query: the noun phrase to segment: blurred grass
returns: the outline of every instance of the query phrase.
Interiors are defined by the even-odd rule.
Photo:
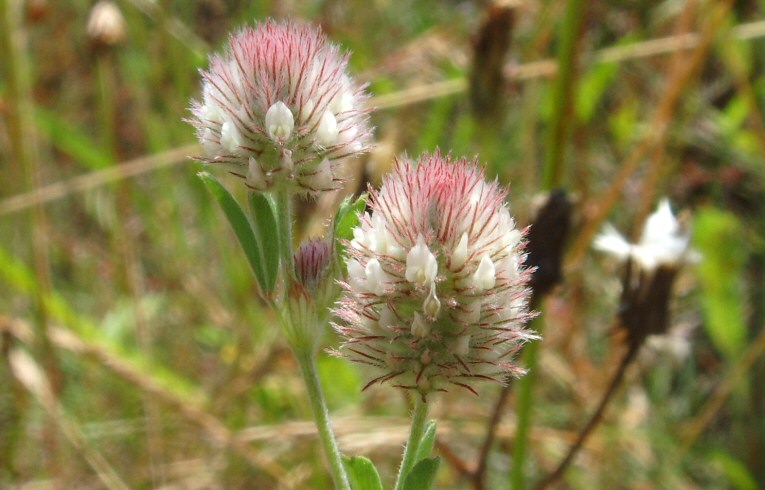
[[[327,488],[329,481],[314,437],[268,430],[311,418],[294,365],[269,313],[258,301],[252,274],[227,224],[195,175],[201,166],[179,158],[193,153],[193,129],[182,121],[199,85],[196,69],[205,66],[207,50],[222,47],[229,31],[256,18],[292,15],[321,23],[331,37],[353,51],[352,66],[378,97],[381,109],[373,115],[377,137],[394,154],[440,148],[480,159],[501,181],[511,183],[511,206],[523,223],[541,186],[558,91],[552,88],[564,1],[526,2],[517,8],[505,74],[506,115],[489,127],[474,122],[466,92],[473,38],[484,14],[485,1],[247,2],[217,0],[117,2],[126,20],[128,39],[108,51],[113,138],[99,113],[98,52],[85,33],[91,1],[24,2],[30,77],[25,83],[34,103],[32,124],[39,137],[39,187],[74,180],[75,187],[60,187],[52,200],[40,201],[26,193],[9,136],[10,81],[8,59],[0,60],[0,238],[0,329],[3,354],[25,347],[44,365],[34,340],[12,324],[34,324],[35,296],[41,297],[54,332],[63,329],[92,350],[70,349],[54,341],[63,376],[57,400],[88,445],[132,488],[272,488],[276,479],[295,488]],[[618,182],[620,167],[651,132],[656,105],[665,97],[672,71],[701,40],[676,30],[683,14],[690,33],[700,33],[715,2],[702,2],[689,14],[677,2],[586,3],[584,26],[576,41],[580,76],[566,122],[575,126],[571,139],[559,141],[571,189],[580,197],[578,249],[561,290],[545,304],[530,449],[530,484],[551,469],[603,388],[619,352],[609,328],[618,297],[618,268],[590,252],[586,229],[597,230],[600,216],[626,229],[638,222],[647,196],[669,195],[676,207],[698,209],[695,241],[706,260],[680,279],[674,317],[675,333],[648,350],[607,420],[566,477],[570,488],[752,488],[765,486],[762,362],[754,361],[711,416],[683,458],[680,429],[695,420],[765,323],[762,268],[753,267],[765,256],[765,173],[763,5],[739,1],[725,17],[697,74],[688,79],[657,143],[663,156],[648,193],[643,189],[654,154],[635,159],[634,171]],[[48,470],[42,406],[28,397],[5,361],[0,366],[0,440],[0,486],[4,488],[98,486],[94,472],[66,440],[59,441],[57,471]],[[343,361],[323,357],[320,367],[341,432],[340,442],[372,455],[390,482],[403,438],[383,437],[369,428],[408,413],[401,395],[387,386],[359,393],[365,374]],[[440,443],[470,462],[480,443],[482,420],[487,417],[498,388],[484,385],[480,399],[450,393],[436,404]],[[491,488],[505,488],[515,427],[513,399],[489,463]],[[34,227],[49,256],[50,291],[40,287],[24,210],[41,202],[47,219]],[[440,488],[469,488],[454,463],[439,474]],[[390,162],[373,154],[364,165],[373,185]],[[266,436],[237,443],[237,430]],[[263,470],[272,461],[290,474]],[[124,165],[148,155],[141,168]],[[230,187],[241,200],[245,193],[232,181]],[[126,241],[132,246],[134,259],[121,246]],[[605,199],[615,181],[613,203]]]

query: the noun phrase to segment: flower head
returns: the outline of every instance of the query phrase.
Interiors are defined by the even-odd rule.
[[[243,177],[250,188],[263,191],[276,188],[290,187],[305,193],[315,193],[336,188],[339,181],[334,172],[338,159],[367,150],[370,131],[364,106],[368,97],[361,86],[353,81],[347,71],[347,54],[342,54],[338,47],[328,41],[318,28],[300,24],[269,22],[246,28],[230,37],[228,50],[225,54],[211,56],[209,70],[203,72],[202,100],[192,103],[193,123],[207,156],[199,158],[205,163],[226,165],[233,174]]]
[[[603,232],[596,238],[593,245],[596,249],[610,254],[622,260],[631,259],[639,266],[649,271],[654,270],[662,266],[678,266],[684,262],[697,260],[698,256],[689,246],[690,236],[673,214],[668,199],[663,199],[654,213],[649,216],[643,228],[640,240],[637,244],[630,244],[612,225],[606,225]]]
[[[668,200],[664,199],[653,214],[649,216],[643,228],[640,240],[637,244],[630,244],[616,229],[609,225],[594,241],[594,247],[626,261],[619,312],[620,326],[627,333],[627,342],[634,348],[639,348],[649,335],[663,334],[667,331],[669,323],[669,307],[674,281],[682,265],[699,259],[698,253],[689,248],[690,236],[673,214]]]
[[[362,215],[347,252],[348,281],[335,312],[339,320],[335,327],[346,339],[339,353],[354,361],[378,368],[383,372],[369,383],[392,381],[396,386],[417,390],[422,396],[457,385],[476,393],[471,382],[483,379],[503,381],[507,374],[520,375],[524,371],[512,362],[513,356],[524,342],[537,337],[522,328],[529,317],[527,305],[529,271],[523,267],[523,233],[517,229],[504,202],[506,191],[495,182],[485,182],[483,170],[475,162],[436,154],[425,154],[415,163],[405,159],[398,160],[391,175],[386,177],[379,192],[370,191],[371,214]]]
[[[281,312],[281,322],[291,346],[299,350],[306,349],[312,352],[320,339],[328,316],[331,303],[337,295],[338,288],[331,271],[333,252],[330,242],[324,239],[311,239],[303,242],[293,254],[295,281],[290,282],[285,308]]]

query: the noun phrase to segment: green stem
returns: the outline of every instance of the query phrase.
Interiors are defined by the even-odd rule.
[[[316,368],[315,355],[310,352],[295,352],[296,357],[302,374],[321,442],[328,460],[332,476],[335,484],[335,488],[345,490],[351,490],[351,488],[337,443],[333,433],[326,403],[320,384]]]
[[[290,194],[286,191],[280,191],[275,194],[277,228],[280,258],[285,281],[288,285],[294,275],[294,263],[292,245],[292,206]]]
[[[564,179],[565,169],[563,164],[564,156],[564,150],[570,128],[576,69],[577,55],[577,43],[582,25],[584,1],[580,0],[568,0],[561,30],[560,43],[560,48],[557,53],[557,62],[558,70],[553,89],[553,109],[545,147],[546,151],[542,186],[547,191],[561,186]]]
[[[540,340],[526,346],[523,354],[524,365],[529,369],[528,373],[518,381],[517,429],[514,441],[512,465],[510,479],[511,484],[510,488],[514,490],[521,490],[527,487],[526,483],[525,464],[528,451],[528,442],[531,423],[531,410],[536,373],[536,369]]]
[[[427,402],[418,396],[416,401],[410,433],[404,452],[394,490],[401,490],[407,475],[416,462],[415,460],[423,434],[425,428],[428,408]]]

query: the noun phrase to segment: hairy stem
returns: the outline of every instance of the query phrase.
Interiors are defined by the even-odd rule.
[[[407,475],[416,462],[415,460],[423,434],[425,428],[428,408],[427,402],[418,396],[416,400],[409,437],[405,447],[394,490],[401,490]]]
[[[352,490],[343,464],[342,457],[333,432],[325,399],[320,384],[316,367],[315,356],[312,352],[295,352],[307,392],[318,431],[336,488],[344,490]]]

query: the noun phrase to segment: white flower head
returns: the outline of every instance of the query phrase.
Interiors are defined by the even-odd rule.
[[[629,243],[612,225],[607,224],[601,234],[595,238],[593,245],[596,249],[610,254],[621,260],[633,259],[639,266],[648,271],[652,271],[662,266],[678,266],[685,262],[692,262],[698,259],[698,254],[690,248],[690,236],[673,214],[668,200],[663,198],[655,212],[648,217],[642,231],[640,241],[635,244]]]
[[[383,372],[369,383],[389,381],[398,387],[415,390],[422,395],[456,386],[474,392],[473,381],[486,379],[503,382],[508,374],[520,374],[524,371],[512,362],[513,354],[527,341],[537,337],[523,328],[530,315],[527,306],[529,273],[524,267],[523,235],[516,230],[505,203],[506,191],[495,182],[485,182],[483,170],[475,162],[437,154],[422,155],[417,162],[399,159],[378,191],[370,190],[370,214],[362,215],[347,254],[348,281],[335,311],[338,320],[335,327],[346,339],[339,353],[355,361],[377,367]],[[378,288],[372,278],[381,276],[384,287]],[[359,318],[371,319],[376,327]]]
[[[335,175],[335,168],[341,159],[368,149],[371,132],[365,107],[369,95],[348,74],[347,63],[348,55],[328,41],[318,28],[296,23],[268,21],[251,28],[245,28],[230,37],[228,49],[224,54],[211,56],[209,69],[202,72],[202,100],[192,102],[192,123],[197,129],[197,135],[205,149],[205,156],[197,158],[204,163],[222,165],[235,175],[247,178],[250,157],[257,159],[266,175],[270,176],[265,190],[287,188],[299,193],[315,194],[322,191],[336,189],[340,181]]]

